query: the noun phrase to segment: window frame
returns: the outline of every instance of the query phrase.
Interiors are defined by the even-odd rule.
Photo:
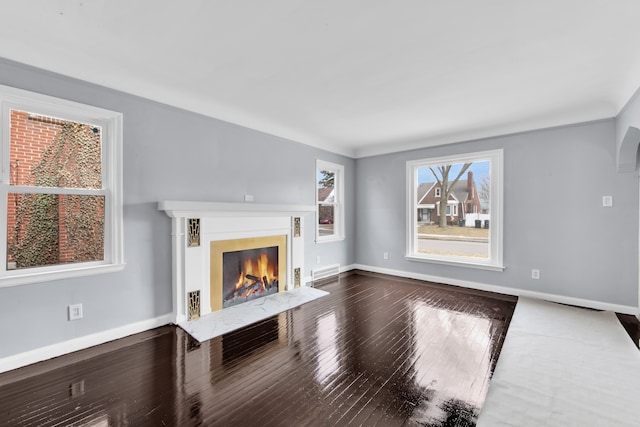
[[[503,156],[503,149],[492,150],[431,158],[406,161],[407,215],[406,242],[406,259],[411,261],[426,262],[499,271],[504,271],[503,258],[503,192],[504,182],[503,171],[504,167]],[[418,168],[447,164],[465,163],[470,161],[476,162],[485,161],[490,161],[490,216],[491,226],[489,230],[489,258],[485,260],[472,257],[452,256],[420,253],[416,250],[418,245],[417,226],[417,216],[418,202],[417,198],[418,176]]]
[[[0,288],[119,271],[124,268],[123,245],[122,161],[123,119],[122,113],[37,93],[0,85],[0,163],[2,170],[0,177],[0,225],[4,231],[0,247]],[[101,195],[105,197],[104,217],[104,260],[52,265],[19,269],[8,269],[7,262],[7,203],[8,193],[23,193],[66,194],[80,194]],[[72,121],[93,124],[101,127],[102,144],[101,148],[102,162],[102,188],[96,192],[92,190],[37,187],[10,184],[10,110],[20,110],[35,114]]]
[[[323,243],[345,240],[344,211],[344,166],[342,165],[318,159],[316,159],[316,165],[314,178],[316,217],[315,225],[316,243]],[[329,203],[321,202],[318,199],[318,175],[321,170],[329,171],[334,173],[334,201]],[[333,221],[334,233],[330,235],[321,236],[319,224],[320,215],[319,208],[320,203],[334,206],[334,216]]]

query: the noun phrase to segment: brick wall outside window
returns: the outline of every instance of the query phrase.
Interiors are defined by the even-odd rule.
[[[15,185],[34,185],[33,168],[40,163],[46,150],[61,134],[62,126],[65,121],[49,117],[34,115],[23,111],[11,110],[10,155],[10,184]],[[63,219],[68,213],[64,211],[64,203],[58,203],[58,243],[56,248],[51,248],[52,252],[56,250],[59,263],[74,262],[74,248],[67,244],[67,233]],[[15,226],[17,213],[16,209],[19,195],[9,194],[8,201],[8,220],[7,235],[9,243],[15,242],[16,238]],[[18,231],[19,238],[23,236],[26,228],[23,223],[22,229]],[[63,182],[50,184],[55,187],[64,186]],[[11,252],[9,253],[7,261],[13,261]],[[75,160],[70,156],[69,161],[73,162]],[[96,142],[99,143],[99,136]]]

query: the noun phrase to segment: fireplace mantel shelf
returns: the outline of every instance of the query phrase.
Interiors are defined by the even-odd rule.
[[[315,211],[315,205],[292,205],[270,204],[241,203],[205,202],[201,201],[160,201],[158,204],[158,210],[165,211],[168,216],[174,218],[215,217],[254,217],[277,216],[301,216]]]

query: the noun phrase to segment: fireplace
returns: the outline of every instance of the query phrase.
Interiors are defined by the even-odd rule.
[[[286,235],[216,241],[210,242],[211,270],[210,274],[211,288],[211,310],[214,311],[276,293],[286,288],[287,279],[286,268]]]
[[[235,298],[230,302],[224,303],[223,292],[228,296],[231,290],[223,291],[223,253],[258,249],[258,254],[265,248],[277,247],[277,273],[265,274],[260,270],[252,270],[241,279],[238,269],[231,273],[234,283],[242,282],[246,289],[237,296],[241,298],[257,298],[266,292],[283,292],[305,284],[311,278],[305,277],[304,254],[305,217],[314,214],[315,205],[279,205],[248,203],[228,203],[185,201],[161,201],[157,207],[171,217],[172,254],[173,320],[176,324],[223,309],[238,302]],[[266,249],[267,257],[272,257]]]

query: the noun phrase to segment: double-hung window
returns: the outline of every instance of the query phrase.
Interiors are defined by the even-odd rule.
[[[407,161],[407,259],[497,270],[503,270],[502,228],[503,166],[503,150],[488,151],[443,157]]]
[[[0,135],[2,174],[0,182],[0,225],[4,230],[0,244],[0,286],[9,286],[119,270],[123,267],[122,240],[122,115],[116,112],[12,88],[0,86]]]
[[[316,160],[316,200],[317,212],[316,235],[316,242],[322,242],[340,240],[344,239],[344,166],[337,164],[321,160]]]

